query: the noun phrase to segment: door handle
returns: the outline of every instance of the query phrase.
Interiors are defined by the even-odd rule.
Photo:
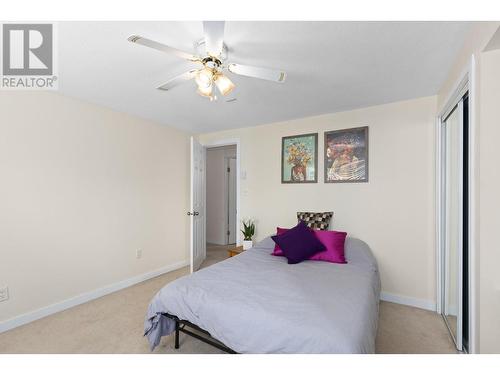
[[[199,215],[199,212],[193,211],[195,212],[187,212],[187,215],[190,216],[190,215],[197,216]]]

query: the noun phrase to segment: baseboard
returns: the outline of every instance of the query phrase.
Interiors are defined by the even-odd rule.
[[[0,322],[0,333],[4,332],[53,314],[109,294],[172,271],[176,270],[189,265],[189,261],[178,262],[165,267],[112,284],[71,298],[18,316],[5,321]],[[436,303],[433,301],[403,296],[385,292],[381,292],[380,299],[384,301],[416,307],[432,311],[436,311]]]
[[[383,301],[406,305],[432,311],[436,311],[436,305],[435,301],[420,299],[411,297],[403,296],[385,292],[381,292],[380,299]]]
[[[156,270],[140,275],[88,292],[79,295],[51,305],[23,314],[5,321],[0,322],[0,333],[4,332],[9,330],[34,321],[50,315],[67,309],[112,293],[166,273],[176,270],[189,265],[189,261],[187,260],[169,265]]]

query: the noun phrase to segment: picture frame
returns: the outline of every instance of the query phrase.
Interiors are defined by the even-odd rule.
[[[318,179],[318,133],[304,134],[282,137],[281,158],[281,183],[287,184],[290,183],[317,183]]]
[[[329,131],[324,133],[324,183],[363,183],[369,181],[369,126],[358,127]]]

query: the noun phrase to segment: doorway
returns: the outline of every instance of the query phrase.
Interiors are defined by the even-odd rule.
[[[236,221],[237,211],[236,207],[237,189],[237,147],[233,143],[232,145],[216,146],[207,146],[206,175],[206,259],[203,265],[212,264],[227,258],[228,249],[236,246],[237,238],[237,228]]]
[[[239,178],[240,172],[240,152],[239,139],[224,140],[206,144],[200,143],[195,137],[191,137],[191,180],[190,211],[186,212],[190,219],[190,253],[191,273],[201,268],[206,267],[228,257],[228,249],[236,246],[240,243],[239,228],[240,184]],[[215,190],[211,184],[215,179]],[[212,163],[213,158],[217,159],[217,163]],[[212,244],[217,248],[213,251]],[[210,245],[207,249],[207,239]]]

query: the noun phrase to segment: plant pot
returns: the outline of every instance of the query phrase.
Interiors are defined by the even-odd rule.
[[[253,247],[253,241],[251,240],[243,240],[243,250],[247,250]]]

